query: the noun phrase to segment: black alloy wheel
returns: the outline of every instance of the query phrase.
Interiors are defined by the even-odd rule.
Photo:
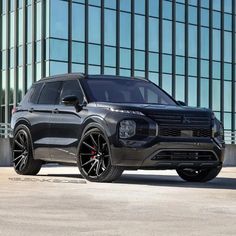
[[[111,161],[111,156],[109,144],[108,140],[102,132],[98,129],[92,129],[85,134],[80,143],[79,151],[78,156],[78,166],[81,173],[84,178],[90,181],[99,182],[110,182],[120,177],[123,171],[123,168],[115,166],[112,166]]]
[[[33,159],[32,144],[29,131],[27,127],[23,125],[20,125],[16,130],[15,135],[13,139],[13,165],[15,170],[18,174],[25,175],[35,175],[40,171],[42,164],[42,162]]]

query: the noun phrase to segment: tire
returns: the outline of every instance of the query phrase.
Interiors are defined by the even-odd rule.
[[[40,170],[42,165],[42,161],[36,160],[34,160],[33,155],[32,143],[32,139],[28,127],[24,125],[20,125],[15,129],[15,134],[13,140],[12,148],[13,164],[16,173],[20,175],[37,175]]]
[[[111,161],[111,153],[110,149],[109,140],[101,130],[95,128],[88,131],[82,138],[79,145],[77,161],[78,167],[82,176],[89,181],[94,182],[111,182],[117,180],[122,174],[124,170],[122,167],[116,166],[112,166]]]
[[[207,182],[214,179],[220,172],[222,168],[222,165],[219,166],[214,168],[209,169],[200,169],[200,170],[185,168],[187,169],[178,169],[176,170],[179,176],[180,177],[184,180],[188,182]]]

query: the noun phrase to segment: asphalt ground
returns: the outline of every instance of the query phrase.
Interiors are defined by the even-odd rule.
[[[0,236],[12,235],[16,236],[61,235],[136,235],[202,235],[236,235],[236,168],[224,168],[218,178],[208,183],[187,183],[181,180],[174,171],[126,171],[120,179],[113,183],[90,183],[81,178],[76,167],[43,167],[38,176],[20,176],[14,173],[13,168],[0,168]]]

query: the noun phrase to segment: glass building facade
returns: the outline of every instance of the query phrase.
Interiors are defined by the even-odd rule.
[[[65,73],[78,72],[93,74],[105,74],[146,77],[163,88],[178,100],[184,101],[191,106],[209,107],[213,110],[218,118],[224,122],[226,130],[236,131],[235,73],[236,63],[235,45],[236,45],[235,20],[236,2],[232,0],[94,0],[1,0],[0,37],[1,60],[0,101],[0,122],[9,122],[11,114],[11,107],[18,103],[32,83],[46,76]]]

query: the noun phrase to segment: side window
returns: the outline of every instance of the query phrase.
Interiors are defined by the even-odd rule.
[[[49,104],[54,105],[58,103],[58,100],[60,92],[61,82],[49,82],[45,84],[39,98],[38,104]]]
[[[78,81],[74,80],[67,80],[69,81],[64,81],[63,84],[62,90],[60,98],[60,101],[67,96],[72,95],[77,96],[80,102],[83,102],[83,94],[79,85]]]
[[[30,94],[29,102],[34,104],[38,104],[37,103],[40,93],[43,83],[38,83],[40,84],[34,84],[31,89]]]

